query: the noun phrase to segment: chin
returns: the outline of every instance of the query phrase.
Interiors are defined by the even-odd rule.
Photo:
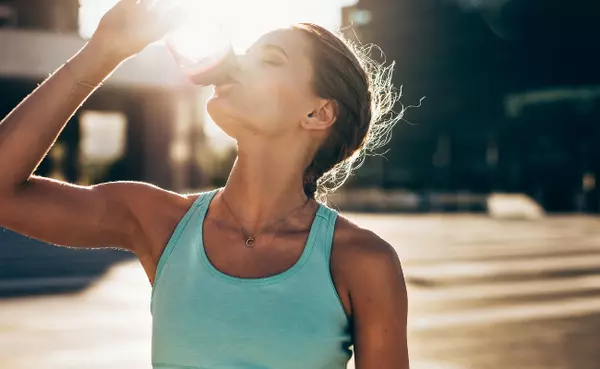
[[[230,137],[237,140],[240,135],[243,128],[243,123],[236,119],[232,113],[233,109],[229,105],[226,99],[219,98],[218,96],[212,96],[207,102],[207,112],[215,124],[220,128]]]
[[[242,137],[249,135],[269,136],[273,134],[269,129],[276,129],[276,125],[271,125],[267,123],[269,119],[261,116],[253,114],[258,107],[252,108],[248,106],[240,107],[240,105],[233,102],[231,98],[225,96],[213,95],[207,102],[207,111],[214,123],[226,133],[230,137],[237,140]]]

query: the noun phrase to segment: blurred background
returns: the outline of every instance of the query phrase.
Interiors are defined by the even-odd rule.
[[[386,156],[371,156],[342,189],[331,198],[332,204],[357,223],[374,230],[395,247],[403,263],[409,290],[409,344],[412,368],[460,369],[507,368],[597,368],[600,364],[600,79],[600,5],[592,0],[275,0],[229,1],[228,26],[237,48],[244,48],[265,31],[297,21],[313,21],[361,42],[377,44],[396,65],[395,84],[403,89],[401,104],[409,109],[395,128]],[[150,366],[150,287],[142,268],[130,254],[116,249],[78,250],[48,245],[0,228],[0,368],[146,368]],[[223,186],[235,157],[235,145],[208,117],[203,104],[213,91],[190,85],[160,42],[124,64],[78,111],[36,173],[81,184],[118,180],[140,180],[182,193]],[[116,0],[0,0],[0,118],[6,115],[49,74],[75,53],[93,32],[101,16]],[[218,2],[204,2],[207,16]]]

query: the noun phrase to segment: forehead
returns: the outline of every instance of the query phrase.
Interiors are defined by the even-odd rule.
[[[264,45],[274,45],[283,49],[286,53],[293,64],[310,64],[311,58],[311,49],[309,39],[301,30],[289,28],[271,31],[259,38],[252,46],[252,48],[259,48]]]

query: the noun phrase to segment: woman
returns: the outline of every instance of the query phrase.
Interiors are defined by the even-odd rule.
[[[225,188],[193,195],[179,195],[144,183],[114,182],[91,186],[79,186],[31,175],[77,108],[118,65],[167,33],[173,19],[136,0],[122,0],[105,15],[92,39],[5,118],[0,125],[0,225],[47,242],[75,247],[120,247],[137,255],[153,286],[151,307],[153,315],[152,363],[155,368],[345,368],[354,345],[356,369],[408,369],[406,333],[407,297],[400,263],[393,247],[371,232],[357,226],[322,204],[322,186],[346,176],[358,154],[386,130],[375,119],[394,103],[385,70],[374,80],[350,48],[338,37],[317,26],[306,24],[266,34],[241,59],[232,84],[217,86],[207,108],[215,122],[238,143],[238,157]]]

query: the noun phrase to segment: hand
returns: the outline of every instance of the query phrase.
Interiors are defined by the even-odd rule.
[[[101,20],[97,29],[91,39],[89,43],[99,46],[103,53],[119,62],[137,54],[150,44],[161,39],[168,32],[180,23],[184,17],[181,7],[176,5],[176,0],[121,0],[106,13]]]

